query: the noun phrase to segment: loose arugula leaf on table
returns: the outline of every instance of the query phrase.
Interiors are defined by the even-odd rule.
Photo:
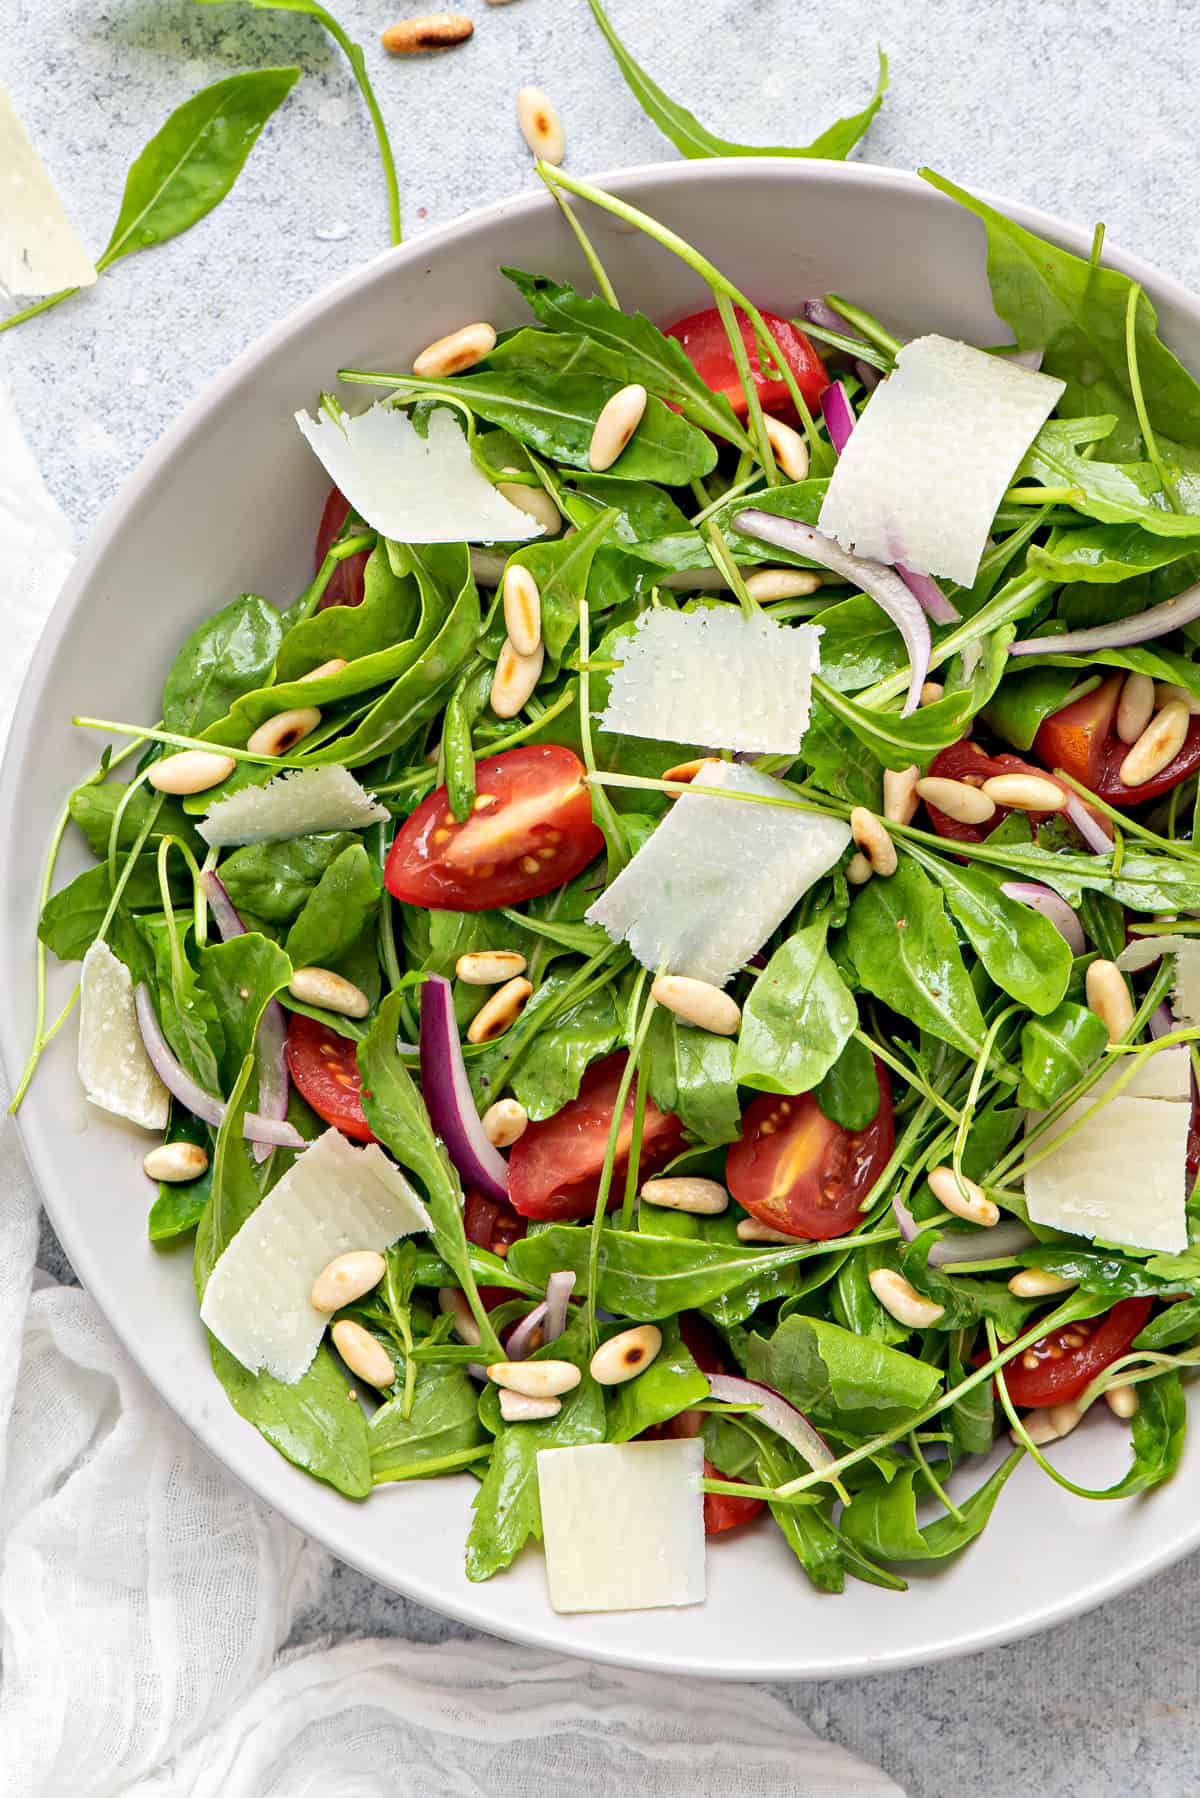
[[[279,612],[258,595],[245,595],[198,625],[178,651],[164,686],[162,708],[164,729],[183,735],[197,736],[226,715],[236,699],[269,681],[284,630]]]
[[[841,1531],[862,1550],[883,1560],[904,1562],[940,1559],[958,1551],[981,1533],[1006,1482],[1024,1457],[1024,1449],[1016,1448],[979,1488],[959,1505],[960,1519],[946,1513],[922,1528],[917,1523],[918,1484],[923,1476],[919,1466],[903,1467],[889,1482],[875,1481],[859,1490],[841,1517]]]
[[[857,1006],[826,949],[828,914],[790,936],[776,951],[756,980],[743,1009],[735,1062],[735,1077],[740,1084],[771,1093],[797,1094],[809,1091],[830,1071],[857,1024]]]
[[[378,873],[361,843],[355,842],[341,852],[327,867],[291,927],[284,946],[294,967],[329,967],[340,959],[374,921],[382,890]]]
[[[1106,1027],[1088,1007],[1065,1000],[1044,1018],[1031,1018],[1023,1027],[1021,1034],[1021,1081],[1017,1095],[1018,1105],[1030,1109],[1048,1109],[1067,1093],[1104,1052],[1108,1040]]]
[[[1051,921],[1029,906],[1003,893],[1001,880],[988,870],[927,853],[916,845],[909,845],[907,852],[942,889],[950,909],[994,982],[1020,1003],[1039,1014],[1051,1013],[1062,999],[1071,975],[1072,955],[1069,946]]]
[[[464,1367],[432,1363],[421,1368],[416,1384],[411,1413],[405,1417],[403,1396],[400,1392],[378,1408],[371,1417],[367,1430],[372,1484],[378,1484],[420,1476],[426,1463],[439,1463],[487,1441],[479,1416],[478,1392]]]
[[[873,880],[860,890],[851,906],[845,934],[849,951],[862,985],[901,1016],[974,1059],[979,1055],[986,1027],[964,960],[937,886],[910,855],[901,854],[895,874],[886,880]]]
[[[839,1432],[867,1433],[894,1428],[929,1403],[941,1384],[941,1370],[874,1339],[860,1337],[834,1323],[819,1318],[791,1315],[784,1320],[769,1339],[751,1332],[745,1344],[747,1374],[778,1391],[806,1415],[836,1426]]]

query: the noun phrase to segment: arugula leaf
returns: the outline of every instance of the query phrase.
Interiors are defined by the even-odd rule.
[[[827,1117],[847,1130],[858,1131],[866,1128],[875,1117],[882,1102],[872,1054],[863,1042],[852,1036],[844,1044],[837,1059],[817,1085],[815,1091],[820,1109]]]
[[[1088,1007],[1065,1000],[1044,1018],[1028,1020],[1021,1032],[1021,1083],[1017,1095],[1017,1104],[1026,1109],[1048,1109],[1070,1090],[1103,1053],[1107,1043],[1107,1031],[1099,1019]]]
[[[172,1102],[170,1122],[164,1138],[167,1143],[182,1142],[197,1144],[210,1155],[210,1163],[201,1176],[185,1183],[160,1183],[157,1196],[149,1214],[147,1228],[149,1239],[156,1243],[172,1240],[195,1227],[208,1201],[212,1179],[211,1153],[212,1149],[211,1134],[208,1127],[177,1103]]]
[[[1183,686],[1200,698],[1200,665],[1187,656],[1157,645],[1133,645],[1123,649],[1102,649],[1089,652],[1085,662],[1078,654],[1054,655],[1054,635],[1048,634],[1038,642],[1045,641],[1047,654],[1036,664],[1071,669],[1076,681],[1086,672],[1095,667],[1115,668],[1145,674],[1154,680]]]
[[[413,575],[393,570],[386,543],[380,542],[371,553],[366,566],[363,599],[357,606],[331,605],[289,627],[280,646],[276,666],[276,681],[284,686],[335,657],[350,663],[366,661],[413,636],[420,614],[420,593]]]
[[[1076,510],[1109,524],[1134,523],[1149,533],[1171,539],[1194,538],[1200,531],[1200,517],[1174,511],[1162,491],[1158,473],[1150,463],[1092,461],[1079,453],[1079,448],[1110,438],[1119,423],[1115,415],[1049,418],[1030,448],[1015,479],[1032,478],[1052,487],[1071,488],[1071,498],[1066,502]]]
[[[374,920],[379,904],[382,883],[362,843],[353,842],[328,865],[287,935],[285,949],[294,967],[329,967],[343,956]]]
[[[942,888],[948,905],[993,981],[1020,1003],[1039,1014],[1051,1013],[1062,999],[1070,979],[1073,959],[1069,946],[1051,921],[1029,906],[1004,894],[1000,880],[988,870],[926,853],[916,845],[908,845],[908,853]]]
[[[836,1324],[822,1319],[793,1314],[782,1321],[770,1339],[752,1333],[746,1340],[747,1374],[780,1392],[802,1411],[846,1431],[866,1433],[893,1428],[926,1406],[941,1384],[941,1370],[876,1340],[860,1337]]]
[[[331,1352],[324,1344],[299,1382],[283,1384],[264,1371],[255,1374],[246,1369],[210,1334],[210,1350],[214,1370],[235,1409],[290,1461],[347,1496],[362,1499],[370,1493],[372,1484],[366,1419]]]
[[[1191,1297],[1179,1301],[1153,1316],[1131,1345],[1134,1350],[1143,1349],[1155,1352],[1193,1341],[1200,1332],[1200,1297]]]
[[[581,1082],[588,1065],[616,1048],[622,1040],[621,1026],[612,990],[605,987],[559,1013],[552,1026],[535,1037],[512,1078],[512,1093],[525,1107],[532,1121],[540,1121],[553,1115],[578,1096]],[[565,977],[556,975],[550,978],[559,982]]]
[[[637,1378],[608,1389],[608,1418],[605,1439],[611,1442],[625,1442],[640,1436],[649,1429],[710,1398],[708,1382],[681,1338],[677,1319],[671,1318],[662,1323],[662,1345],[654,1360]]]
[[[597,550],[610,534],[618,516],[613,508],[604,511],[583,529],[548,542],[536,542],[516,552],[509,560],[507,567],[518,565],[527,568],[537,582],[541,597],[542,632],[547,654],[557,662],[578,628],[579,607],[586,594],[592,562]]]
[[[224,1032],[213,1000],[200,982],[187,955],[187,940],[191,927],[190,917],[172,928],[165,916],[148,916],[137,921],[154,959],[157,1014],[168,1043],[187,1071],[211,1094],[221,1092],[221,1066],[225,1048]]]
[[[777,949],[754,983],[743,1009],[735,1063],[736,1081],[761,1091],[791,1095],[809,1091],[830,1071],[857,1024],[857,1006],[826,949],[828,913],[789,938]]]
[[[275,925],[287,925],[296,919],[332,862],[358,840],[351,832],[323,832],[278,842],[250,845],[234,850],[220,865],[220,877],[237,909]]]
[[[851,906],[844,936],[861,984],[900,1015],[974,1059],[979,1055],[986,1026],[954,932],[946,914],[940,891],[911,855],[902,854],[895,874],[885,880],[875,879],[859,890]]]
[[[38,925],[38,937],[60,960],[81,960],[96,937],[111,899],[108,869],[103,865],[85,870],[46,901]],[[143,854],[138,857],[123,894],[113,925],[135,913],[161,909],[156,855]],[[185,889],[177,874],[172,872],[170,889],[175,900],[185,897]],[[128,958],[115,930],[108,933],[117,953]]]
[[[885,1560],[906,1562],[940,1559],[958,1551],[981,1533],[1007,1480],[1023,1458],[1025,1450],[1016,1448],[978,1490],[960,1504],[961,1520],[946,1512],[923,1529],[918,1527],[916,1482],[922,1477],[917,1466],[901,1468],[889,1482],[873,1482],[858,1492],[841,1516],[841,1529],[859,1548]]]
[[[124,807],[118,832],[117,849],[129,850],[145,825],[149,814],[153,813],[144,846],[147,852],[156,850],[162,838],[169,835],[181,840],[201,858],[206,848],[178,802],[140,785]],[[93,855],[100,861],[107,857],[111,828],[116,814],[130,789],[126,783],[109,781],[102,784],[84,783],[69,796],[68,807],[72,819],[84,834]]]
[[[1200,553],[1200,535],[1178,538],[1153,535],[1137,524],[1097,524],[1078,529],[1055,531],[1046,545],[1030,544],[1026,563],[1035,573],[1057,583],[1111,584],[1133,579]]]
[[[403,1394],[390,1398],[373,1413],[367,1430],[372,1484],[378,1484],[420,1475],[423,1463],[440,1461],[485,1441],[485,1433],[480,1423],[477,1392],[464,1366],[433,1364],[422,1367],[415,1389],[411,1414],[405,1419]]]
[[[241,695],[259,687],[270,678],[283,630],[280,614],[263,598],[247,594],[199,624],[178,650],[164,687],[162,707],[164,729],[195,737],[224,716]]]
[[[1132,1260],[1119,1252],[1080,1247],[1068,1240],[1032,1246],[1020,1252],[1022,1265],[1045,1269],[1077,1283],[1083,1290],[1114,1301],[1133,1296],[1164,1296],[1200,1284],[1200,1260],[1191,1249],[1177,1256],[1152,1256],[1144,1262]]]

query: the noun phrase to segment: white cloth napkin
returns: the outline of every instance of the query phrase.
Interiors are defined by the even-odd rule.
[[[399,1639],[365,1639],[281,1653],[300,1608],[319,1599],[331,1558],[231,1480],[158,1401],[82,1289],[57,1285],[35,1269],[39,1202],[13,1127],[0,1129],[0,1789],[15,1798],[324,1798],[505,1798],[539,1788],[589,1798],[904,1798],[892,1781],[811,1733],[783,1703],[753,1688],[615,1671],[487,1640],[421,1646]],[[0,617],[12,657],[0,665],[0,736],[6,730],[26,657],[71,561],[71,533],[29,456],[6,393],[0,388]]]

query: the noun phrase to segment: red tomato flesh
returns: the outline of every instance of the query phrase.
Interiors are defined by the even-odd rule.
[[[525,1218],[562,1219],[590,1217],[594,1209],[617,1095],[627,1056],[621,1051],[589,1066],[577,1097],[549,1119],[532,1122],[510,1150],[508,1164],[509,1196],[513,1208]],[[675,1156],[683,1145],[683,1128],[677,1116],[663,1112],[647,1100],[639,1165],[640,1176],[647,1177]],[[632,1136],[637,1080],[632,1082],[619,1128],[609,1208],[621,1203]]]
[[[464,1227],[467,1240],[504,1258],[513,1244],[526,1235],[527,1221],[512,1210],[511,1206],[489,1198],[473,1190],[468,1190],[465,1195],[464,1210]],[[489,1310],[517,1296],[511,1289],[498,1286],[480,1286],[478,1290],[483,1304]]]
[[[985,780],[1000,774],[1019,773],[1034,775],[1041,779],[1050,778],[1044,769],[1007,752],[989,755],[973,741],[964,739],[941,751],[931,763],[927,774],[932,777],[962,781],[980,787]],[[926,801],[926,809],[932,829],[941,836],[958,841],[981,843],[1003,822],[1012,808],[998,806],[992,818],[979,825],[963,823],[950,817]],[[1050,814],[1029,813],[1030,824],[1035,830]]]
[[[1124,678],[1119,672],[1106,678],[1100,686],[1044,720],[1036,735],[1033,747],[1047,767],[1061,769],[1115,807],[1136,806],[1178,785],[1200,767],[1200,715],[1192,718],[1184,743],[1176,756],[1152,779],[1135,787],[1124,786],[1118,772],[1130,748],[1116,736],[1115,717]]]
[[[362,551],[337,564],[318,604],[317,610],[339,605],[356,606],[363,601],[365,590],[365,571],[370,552]],[[350,509],[349,502],[335,486],[327,497],[318,531],[315,548],[315,568],[318,572],[332,544],[339,538]]]
[[[584,766],[570,749],[556,745],[528,745],[480,760],[476,766],[477,809],[460,825],[450,813],[446,786],[437,788],[398,829],[384,869],[387,888],[397,900],[431,909],[478,911],[519,903],[565,885],[602,852],[605,840],[593,820]]]
[[[1002,1370],[1013,1405],[1023,1408],[1040,1408],[1077,1398],[1099,1373],[1127,1352],[1149,1318],[1154,1301],[1140,1297],[1120,1301],[1108,1313],[1060,1327],[1039,1340]]]
[[[356,1058],[356,1044],[318,1021],[300,1013],[292,1013],[289,1020],[286,1047],[286,1057],[291,1078],[310,1107],[323,1120],[347,1136],[365,1142],[375,1141],[361,1106],[362,1080]]]
[[[746,417],[748,403],[725,328],[716,309],[707,309],[684,318],[667,327],[665,334],[678,340],[708,387],[726,395],[738,417]],[[787,320],[765,311],[762,318],[792,374],[811,414],[817,411],[821,394],[830,383],[823,362],[806,336]],[[735,313],[746,349],[751,374],[762,408],[769,412],[795,412],[789,390],[784,380],[768,378],[762,373],[754,329],[745,313],[738,309]]]
[[[826,1240],[850,1233],[861,1220],[861,1203],[890,1157],[894,1144],[893,1108],[889,1083],[881,1062],[875,1061],[881,1103],[874,1119],[863,1131],[851,1132],[824,1116],[812,1092],[793,1097],[765,1094],[753,1101],[742,1118],[742,1138],[727,1151],[726,1182],[734,1198],[761,1223],[801,1239]]]

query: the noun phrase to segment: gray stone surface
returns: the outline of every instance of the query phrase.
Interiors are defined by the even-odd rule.
[[[234,196],[190,235],[114,270],[92,293],[0,339],[0,363],[55,494],[83,530],[190,395],[268,324],[385,245],[384,208],[370,134],[343,62],[315,24],[292,15],[197,7],[188,0],[0,0],[0,69],[91,245],[106,240],[128,162],[172,107],[204,83],[244,66],[298,61],[305,77],[267,132]],[[1200,242],[1195,231],[1195,10],[1189,0],[1040,0],[847,0],[829,9],[801,9],[794,0],[611,0],[612,17],[648,66],[713,129],[733,138],[806,142],[834,115],[860,106],[870,90],[875,39],[891,54],[894,89],[865,151],[871,159],[909,168],[925,161],[959,179],[1028,199],[1083,222],[1103,217],[1112,237],[1194,286],[1200,285]],[[918,1797],[1178,1798],[1200,1791],[1200,1565],[1194,1559],[1100,1612],[1026,1643],[929,1670],[787,1690],[786,1697],[812,1724],[883,1764]],[[439,59],[389,62],[376,48],[378,30],[418,0],[337,0],[338,15],[364,41],[397,148],[409,234],[533,182],[513,120],[512,93],[524,80],[544,84],[563,110],[574,167],[599,169],[674,155],[624,90],[581,0],[522,0],[500,7],[460,0],[478,24],[472,43]],[[304,1637],[376,1630],[435,1640],[458,1629],[342,1567],[320,1612],[303,1620]],[[47,1231],[44,1264],[61,1273],[62,1255]]]

